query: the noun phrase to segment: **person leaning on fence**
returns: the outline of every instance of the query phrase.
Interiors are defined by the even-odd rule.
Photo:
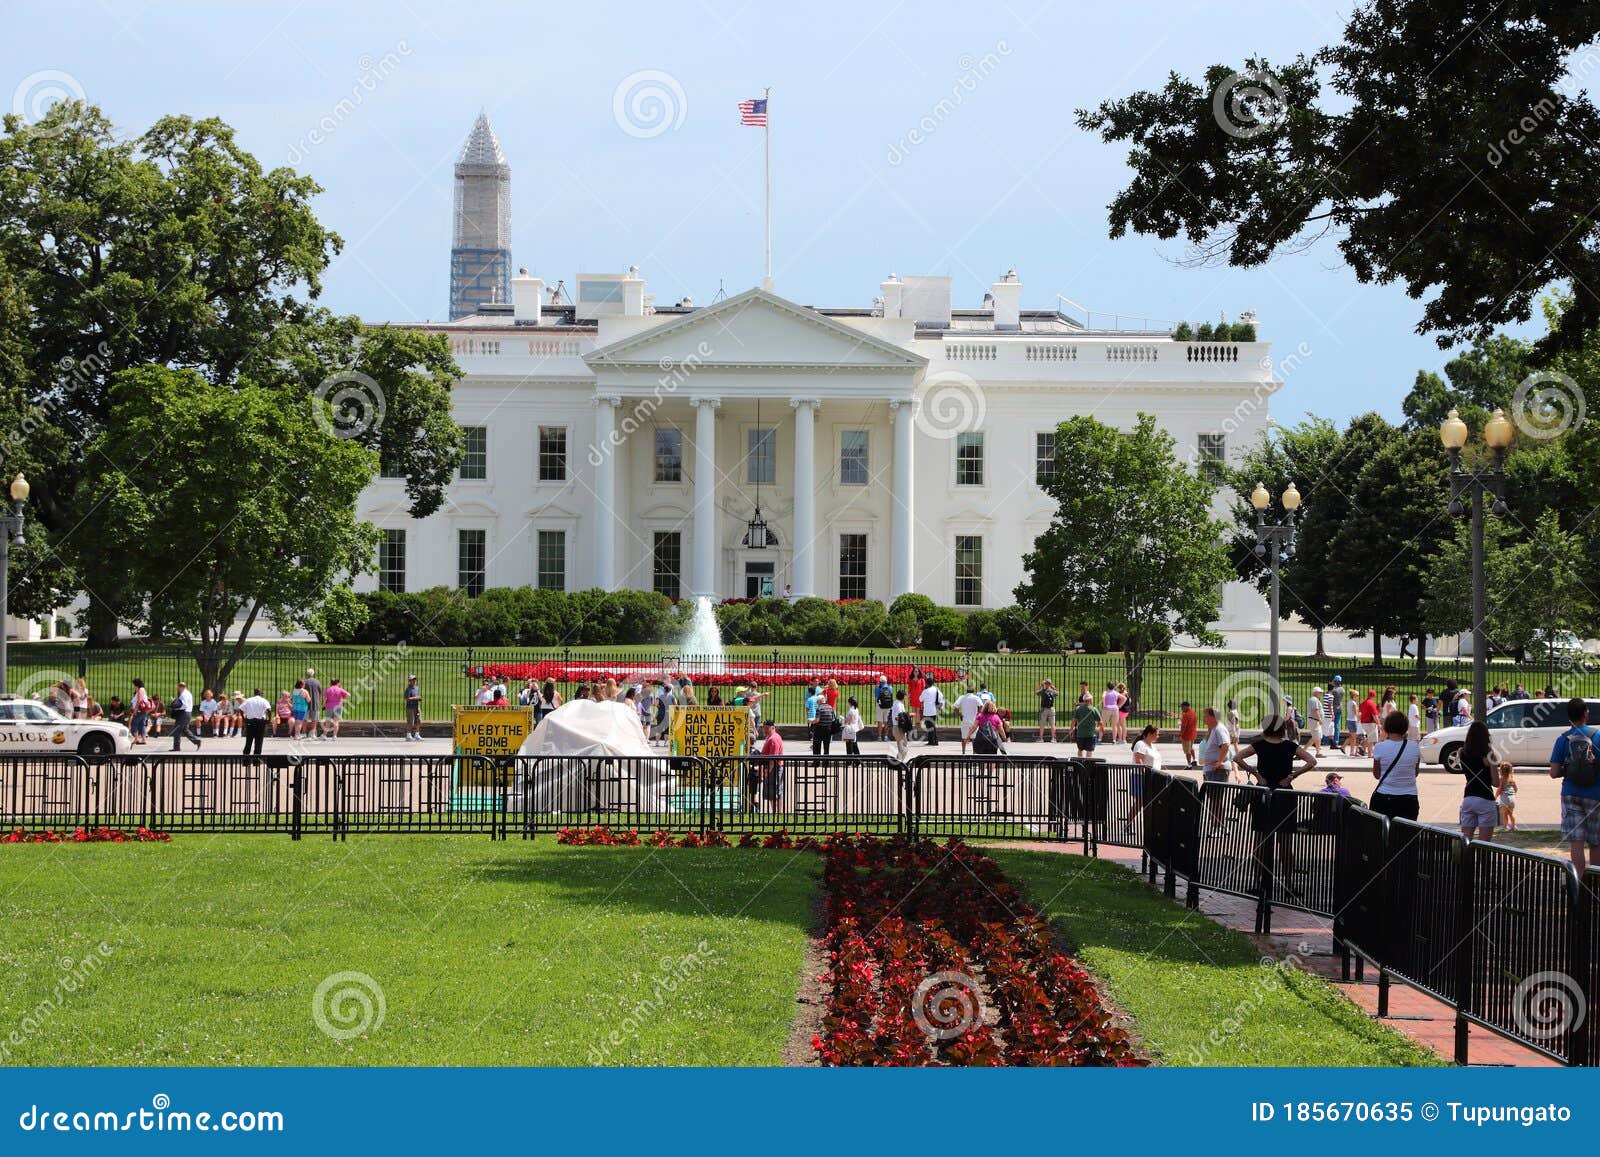
[[[1466,777],[1458,822],[1466,839],[1492,840],[1498,817],[1498,810],[1495,799],[1504,775],[1512,766],[1491,747],[1490,732],[1485,722],[1479,719],[1469,726],[1460,751],[1460,765]]]
[[[842,729],[837,711],[819,692],[809,727],[811,743],[811,751],[813,755],[828,755],[832,738]]]
[[[1596,756],[1596,729],[1588,725],[1588,707],[1584,699],[1575,697],[1568,701],[1567,712],[1571,727],[1555,741],[1550,758],[1550,777],[1562,779],[1561,800],[1561,836],[1568,842],[1572,864],[1582,876],[1600,846],[1600,770]]]
[[[1409,724],[1404,713],[1395,710],[1383,720],[1384,739],[1374,745],[1371,751],[1373,777],[1379,781],[1370,802],[1370,809],[1390,817],[1417,820],[1419,813],[1417,778],[1420,753],[1419,745],[1410,741],[1408,734]]]
[[[1313,770],[1318,763],[1315,754],[1288,737],[1286,718],[1273,714],[1263,721],[1260,737],[1235,749],[1233,764],[1268,789],[1266,798],[1253,809],[1253,828],[1260,836],[1256,844],[1256,862],[1263,873],[1271,875],[1271,843],[1276,842],[1283,871],[1283,888],[1290,896],[1299,896],[1294,880],[1293,837],[1298,805],[1292,790],[1293,779],[1299,774]],[[1246,761],[1252,754],[1255,758],[1254,766]]]
[[[406,728],[405,738],[409,741],[418,741],[422,739],[420,732],[421,720],[421,694],[416,674],[411,674],[408,678],[403,694]]]

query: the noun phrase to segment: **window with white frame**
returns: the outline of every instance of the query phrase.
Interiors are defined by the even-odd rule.
[[[844,430],[841,435],[839,478],[842,485],[862,486],[867,485],[869,480],[868,435],[867,430]]]
[[[378,549],[378,588],[383,591],[403,592],[405,588],[406,570],[406,529],[384,528]]]
[[[1049,487],[1055,476],[1056,431],[1036,432],[1035,465],[1035,479],[1037,487],[1044,488]]]
[[[839,598],[861,600],[867,598],[867,535],[863,533],[842,533],[839,538]]]
[[[983,432],[963,432],[957,434],[956,445],[956,484],[963,486],[984,486],[985,453],[984,436]]]
[[[458,587],[470,597],[475,597],[483,592],[486,586],[486,529],[458,529]]]
[[[654,445],[654,480],[659,483],[677,483],[683,481],[683,431],[669,427],[660,427],[655,430]]]
[[[564,482],[567,476],[567,429],[563,426],[539,426],[538,431],[538,458],[539,480],[543,482]]]
[[[542,530],[537,533],[537,586],[542,589],[566,590],[566,532],[561,530]]]
[[[653,590],[670,598],[678,598],[681,593],[681,557],[682,535],[677,531],[658,531],[653,534],[652,553],[652,572]]]
[[[753,428],[748,431],[747,442],[747,484],[774,485],[776,477],[776,430],[772,428]]]
[[[487,476],[487,428],[483,426],[463,426],[464,453],[459,470],[459,478],[466,480],[485,480]]]
[[[1222,433],[1200,433],[1197,438],[1198,474],[1209,482],[1219,485],[1224,481],[1226,457],[1226,435]]]
[[[955,540],[955,596],[954,601],[956,606],[980,606],[982,602],[982,539],[978,536],[957,536]]]

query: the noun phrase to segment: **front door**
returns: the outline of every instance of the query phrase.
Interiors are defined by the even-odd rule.
[[[744,567],[745,598],[774,598],[775,563],[769,560],[746,560]]]

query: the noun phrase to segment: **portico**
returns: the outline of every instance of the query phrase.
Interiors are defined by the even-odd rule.
[[[607,588],[670,585],[672,558],[689,559],[681,593],[718,598],[745,597],[766,587],[776,594],[890,598],[911,589],[915,508],[911,454],[914,393],[926,360],[893,344],[756,289],[702,311],[603,346],[584,358],[596,374],[592,461],[596,506],[613,514],[593,539],[594,584]],[[747,545],[743,540],[758,503],[777,538],[777,546]],[[834,589],[838,554],[848,560],[842,590]],[[874,563],[887,546],[892,558],[884,574]]]

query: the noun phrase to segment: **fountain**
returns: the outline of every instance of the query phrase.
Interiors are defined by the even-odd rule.
[[[703,595],[695,599],[695,608],[688,632],[680,642],[680,646],[685,666],[697,672],[722,673],[727,669],[726,655],[712,601]]]

